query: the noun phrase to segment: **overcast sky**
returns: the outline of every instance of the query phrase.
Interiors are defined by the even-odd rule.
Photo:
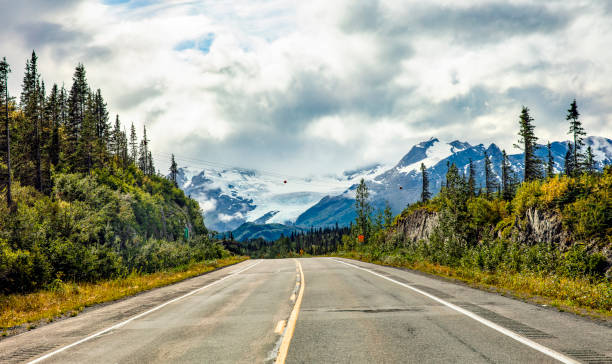
[[[75,64],[84,62],[92,88],[101,88],[113,115],[118,113],[123,122],[133,122],[140,128],[146,122],[158,166],[167,169],[166,153],[176,153],[181,164],[199,165],[195,159],[302,175],[336,172],[376,162],[395,163],[413,144],[433,136],[445,140],[463,139],[473,144],[494,142],[510,151],[516,138],[518,117],[522,104],[531,108],[540,141],[567,139],[566,109],[575,97],[588,134],[612,137],[612,1],[502,1],[310,0],[205,0],[201,1],[113,0],[0,0],[0,53],[12,66],[10,89],[16,95],[22,80],[25,62],[33,48],[39,56],[40,71],[47,85],[64,82],[69,88]]]

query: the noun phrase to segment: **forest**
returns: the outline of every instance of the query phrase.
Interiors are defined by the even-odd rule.
[[[57,286],[64,281],[75,282],[93,282],[103,279],[123,277],[133,272],[152,272],[184,266],[194,262],[229,256],[228,252],[209,238],[197,201],[186,197],[176,184],[176,164],[173,160],[169,179],[156,172],[145,127],[139,140],[133,123],[127,131],[118,114],[112,119],[101,90],[91,87],[88,83],[85,66],[77,64],[69,90],[57,84],[47,87],[39,72],[37,54],[33,52],[27,61],[19,99],[10,96],[7,82],[11,69],[5,58],[0,63],[0,192],[0,293],[24,293]]]

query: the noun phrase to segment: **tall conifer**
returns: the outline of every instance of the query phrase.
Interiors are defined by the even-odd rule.
[[[574,153],[572,145],[572,143],[568,142],[566,156],[565,154],[564,165],[564,171],[565,175],[570,176],[574,175],[575,173],[574,157]]]
[[[528,108],[523,106],[519,121],[520,130],[519,131],[519,140],[515,147],[523,150],[524,154],[524,181],[530,181],[541,177],[541,170],[540,166],[541,162],[536,156],[535,153],[537,146],[537,138],[534,132],[535,127],[533,124],[534,119],[530,116]]]
[[[426,202],[430,199],[431,195],[429,191],[429,178],[427,172],[426,166],[422,163],[420,168],[422,173],[422,187],[421,200],[422,202]]]
[[[486,151],[484,153],[485,175],[485,186],[487,199],[491,196],[495,189],[497,184],[495,180],[495,177],[492,168],[492,164],[490,159]]]
[[[171,155],[170,175],[170,179],[177,188],[178,186],[177,182],[178,168],[177,163],[176,163],[174,154]]]
[[[573,168],[572,172],[579,175],[584,156],[581,152],[584,145],[583,138],[586,134],[579,119],[580,114],[578,112],[576,100],[574,99],[570,106],[566,118],[570,123],[570,127],[568,133],[572,135],[574,140],[573,147],[573,153],[572,157],[573,161]]]
[[[554,175],[554,160],[552,154],[551,145],[549,141],[547,144],[547,166],[546,175],[548,179]]]
[[[65,155],[68,168],[74,170],[83,170],[82,159],[83,161],[82,149],[78,147],[83,145],[80,140],[86,111],[88,91],[85,68],[82,64],[78,64],[73,75],[73,83],[68,96],[67,105],[67,118],[65,128],[66,136]]]
[[[512,199],[514,191],[513,190],[513,182],[511,166],[507,155],[505,149],[502,152],[502,164],[501,168],[502,172],[502,197],[508,201]]]
[[[584,164],[585,171],[589,173],[593,173],[595,170],[595,161],[591,146],[589,145],[586,152]]]
[[[137,163],[138,153],[138,144],[136,130],[134,125],[133,122],[131,125],[130,136],[129,146],[130,150],[130,154],[131,162],[136,164]]]
[[[5,136],[4,134],[5,152],[5,158],[7,167],[6,180],[6,197],[8,208],[12,207],[12,195],[11,156],[10,143],[11,145],[9,118],[9,103],[10,101],[8,91],[8,74],[12,71],[4,56],[0,64],[0,107],[4,120]]]

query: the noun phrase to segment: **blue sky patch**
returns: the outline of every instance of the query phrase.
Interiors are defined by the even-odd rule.
[[[122,5],[126,4],[128,8],[136,8],[148,6],[158,1],[156,0],[102,0],[103,3],[107,5]]]
[[[215,33],[209,33],[206,35],[198,39],[194,40],[186,40],[179,43],[174,47],[175,50],[180,51],[191,49],[195,49],[200,51],[205,54],[208,54],[211,46],[215,38]]]

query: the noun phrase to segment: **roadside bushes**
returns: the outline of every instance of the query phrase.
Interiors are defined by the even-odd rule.
[[[221,258],[229,253],[209,240],[197,202],[188,198],[169,181],[159,176],[145,176],[134,167],[125,170],[115,169],[112,173],[107,170],[95,171],[88,175],[56,173],[53,177],[53,190],[50,196],[43,195],[31,187],[25,187],[15,183],[13,187],[14,208],[11,212],[7,207],[4,195],[0,195],[0,293],[28,292],[47,287],[55,280],[78,282],[94,282],[98,280],[120,277],[134,270],[150,273],[160,270],[170,269],[197,261]],[[190,228],[190,241],[185,241],[183,232],[186,226]]]
[[[428,203],[438,211],[439,223],[427,240],[413,244],[397,239],[397,232],[392,230],[387,233],[384,243],[379,245],[389,254],[403,254],[409,261],[420,261],[449,266],[491,272],[529,272],[542,275],[599,280],[604,278],[610,263],[602,253],[612,248],[612,168],[607,166],[603,173],[584,174],[578,177],[557,176],[544,180],[539,180],[523,183],[517,190],[515,197],[509,202],[499,197],[475,196],[460,183],[453,188],[443,188],[442,192]],[[530,209],[538,209],[559,217],[564,230],[569,234],[568,246],[561,247],[550,242],[518,241],[520,236],[514,234],[516,227],[527,230],[526,212]],[[401,216],[407,219],[416,207],[409,207]],[[427,208],[427,204],[417,203],[418,208]]]

